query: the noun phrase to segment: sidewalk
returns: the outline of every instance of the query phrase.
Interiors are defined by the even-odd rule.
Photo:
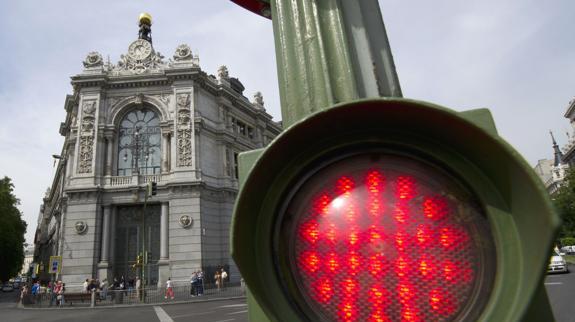
[[[131,290],[109,290],[105,299],[100,299],[100,294],[96,292],[95,299],[94,308],[105,308],[156,305],[212,301],[245,297],[245,289],[240,286],[233,286],[222,289],[209,288],[205,289],[202,295],[194,296],[190,294],[190,287],[182,286],[173,287],[174,298],[165,298],[165,289],[155,288],[150,288],[145,290],[145,300],[143,301],[139,298],[135,289]],[[23,304],[19,304],[19,308],[30,309],[61,309],[92,308],[92,304],[90,300],[84,300],[66,301],[66,293],[64,296],[64,306],[56,306],[55,300],[51,305],[51,294],[42,294],[33,298],[31,294]]]

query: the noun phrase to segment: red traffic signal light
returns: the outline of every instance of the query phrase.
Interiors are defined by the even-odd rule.
[[[431,167],[411,156],[373,150],[347,155],[338,155],[325,166],[293,186],[293,197],[286,205],[283,217],[279,220],[280,232],[278,249],[283,250],[278,266],[288,268],[286,276],[302,296],[293,296],[301,307],[326,320],[410,320],[411,314],[425,321],[449,320],[457,316],[465,316],[471,320],[476,320],[484,308],[493,283],[496,269],[496,258],[494,242],[487,218],[476,196],[456,178],[441,169]]]
[[[488,110],[478,110],[460,113],[427,103],[403,99],[375,99],[342,104],[314,114],[288,128],[265,149],[240,155],[240,178],[244,180],[233,212],[231,252],[250,290],[250,314],[253,320],[311,321],[426,320],[464,321],[468,320],[491,321],[547,320],[552,317],[542,282],[547,256],[559,220],[540,181],[526,162],[497,135]]]

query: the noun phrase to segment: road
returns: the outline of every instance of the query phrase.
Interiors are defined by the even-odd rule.
[[[40,309],[23,309],[15,308],[19,292],[4,293],[0,292],[0,320],[9,322],[28,321],[97,321],[108,320],[112,321],[167,322],[187,321],[224,322],[247,322],[247,308],[245,299],[222,300],[179,304],[114,308],[98,308],[94,309],[86,308]],[[557,322],[575,322],[575,266],[571,266],[571,273],[546,275],[545,284],[555,317]]]
[[[247,307],[245,299],[217,300],[190,303],[149,306],[140,306],[116,308],[98,308],[94,309],[86,308],[33,309],[22,309],[16,308],[16,303],[18,292],[6,293],[0,293],[0,320],[8,322],[28,321],[32,322],[43,321],[67,321],[71,322],[82,321],[111,321],[166,322],[189,321],[222,322],[247,322]]]
[[[545,280],[545,284],[550,302],[557,322],[571,322],[575,321],[575,265],[570,265],[570,273],[566,274],[548,274]]]

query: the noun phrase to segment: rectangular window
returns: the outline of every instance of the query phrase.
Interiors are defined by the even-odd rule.
[[[237,127],[236,123],[237,121],[233,116],[232,118],[232,131],[235,133],[237,133]]]
[[[247,130],[248,136],[250,139],[254,139],[254,129],[252,127],[248,126]]]
[[[234,152],[234,156],[233,154],[234,160],[234,174],[236,179],[240,178],[239,177],[238,160],[238,152]]]

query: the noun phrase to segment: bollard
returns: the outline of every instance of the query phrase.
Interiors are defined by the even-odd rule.
[[[95,289],[92,289],[91,292],[91,306],[92,308],[95,307],[96,301],[96,294]]]

